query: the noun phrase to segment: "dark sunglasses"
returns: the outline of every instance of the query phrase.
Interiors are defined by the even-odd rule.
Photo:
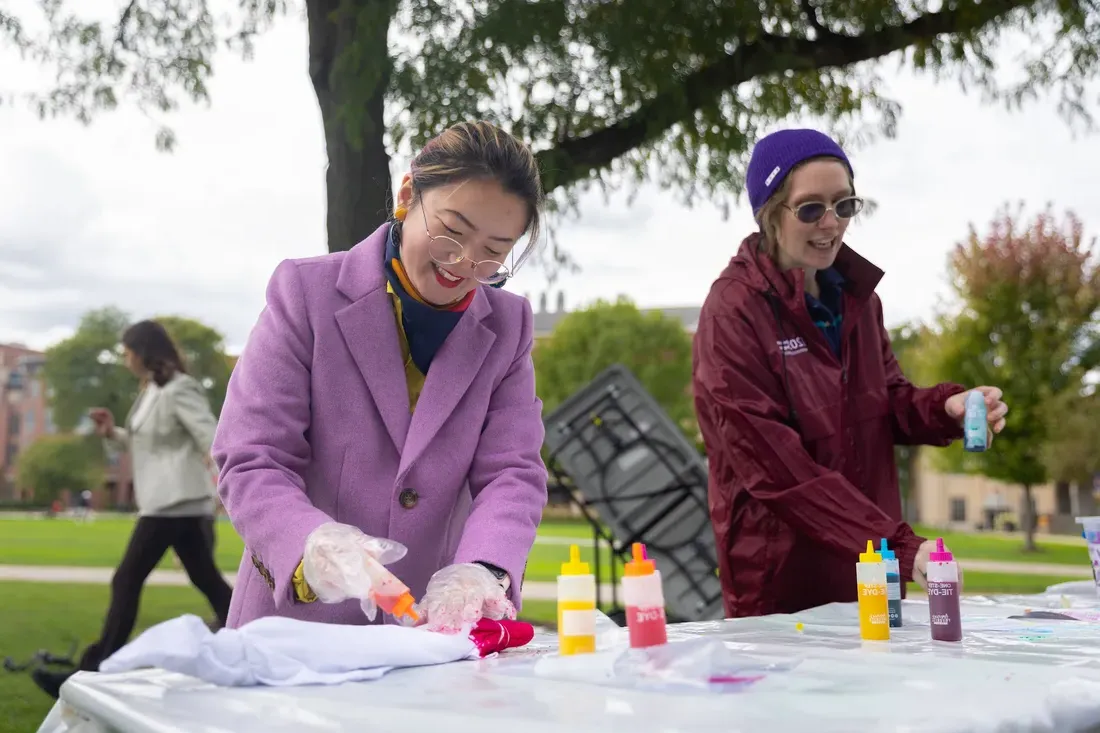
[[[807,202],[795,207],[785,206],[793,212],[800,222],[809,224],[818,222],[831,210],[838,219],[850,219],[862,210],[864,203],[862,198],[851,196],[835,202],[831,207],[822,202]]]

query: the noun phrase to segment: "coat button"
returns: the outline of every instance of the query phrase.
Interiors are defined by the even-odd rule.
[[[402,507],[406,509],[412,509],[417,505],[419,498],[418,494],[414,489],[406,488],[401,491],[399,495],[399,502]]]

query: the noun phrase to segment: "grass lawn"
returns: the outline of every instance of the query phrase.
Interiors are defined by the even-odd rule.
[[[963,582],[963,594],[1030,594],[1043,592],[1049,586],[1065,582],[1083,580],[1078,576],[1017,575],[1011,574],[969,571],[964,573]],[[910,583],[908,587],[909,597],[924,593],[916,583]]]
[[[87,523],[76,522],[69,519],[0,519],[0,564],[102,567],[115,567],[123,555],[133,524],[132,518],[109,516]],[[568,559],[568,544],[535,544],[529,559],[527,576],[530,580],[553,581],[559,573],[561,563]],[[238,568],[244,544],[230,523],[224,519],[217,522],[216,560],[222,571],[234,571]],[[593,562],[591,532],[585,524],[577,522],[546,522],[539,529],[540,536],[558,538],[575,538],[580,546],[583,560]],[[158,567],[165,569],[173,569],[171,554],[167,554]],[[606,563],[600,572],[604,579],[608,578]],[[603,557],[605,564],[608,557],[605,550]]]
[[[125,548],[133,522],[132,518],[110,516],[85,524],[66,519],[0,519],[0,564],[31,565],[60,565],[106,567],[116,566]],[[943,532],[918,526],[916,532],[931,538],[941,536],[960,560],[977,559],[1011,562],[1082,565],[1088,562],[1083,539],[1080,546],[1038,541],[1038,552],[1023,553],[1021,540],[992,535]],[[533,580],[553,580],[568,554],[568,546],[557,543],[566,538],[575,538],[581,548],[583,559],[592,563],[591,530],[582,521],[547,521],[539,529],[539,536],[552,543],[536,543],[529,562],[528,577]],[[217,523],[218,538],[217,555],[218,566],[227,571],[235,570],[240,560],[243,544],[230,523],[223,519]],[[167,555],[159,567],[172,568],[171,558]]]
[[[1085,540],[1081,538],[1079,545],[1059,543],[1044,543],[1040,537],[1036,542],[1037,551],[1032,553],[1023,553],[1023,540],[1019,539],[978,533],[945,532],[926,527],[917,526],[913,528],[919,535],[932,539],[942,537],[955,556],[961,560],[972,559],[1027,563],[1069,564],[1087,567],[1089,563]]]
[[[99,567],[116,567],[127,545],[134,522],[133,518],[120,516],[101,516],[86,524],[68,518],[46,519],[0,519],[0,564]],[[235,569],[240,561],[243,545],[229,521],[222,520],[217,523],[217,539],[216,548],[218,565],[224,570]],[[169,569],[173,567],[170,557],[166,555],[159,567]]]

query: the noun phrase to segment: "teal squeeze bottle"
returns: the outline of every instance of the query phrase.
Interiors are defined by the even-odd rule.
[[[903,626],[902,619],[901,588],[900,577],[900,565],[893,550],[888,549],[886,538],[882,538],[880,544],[880,553],[886,572],[889,625],[892,628],[899,628]]]
[[[984,452],[987,447],[987,412],[984,394],[977,390],[972,390],[967,395],[965,403],[965,413],[963,425],[964,435],[964,449],[968,452]]]

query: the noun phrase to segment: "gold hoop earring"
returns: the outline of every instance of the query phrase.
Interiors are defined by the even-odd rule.
[[[408,210],[405,206],[399,206],[394,209],[394,218],[398,221],[402,221],[407,217]]]

